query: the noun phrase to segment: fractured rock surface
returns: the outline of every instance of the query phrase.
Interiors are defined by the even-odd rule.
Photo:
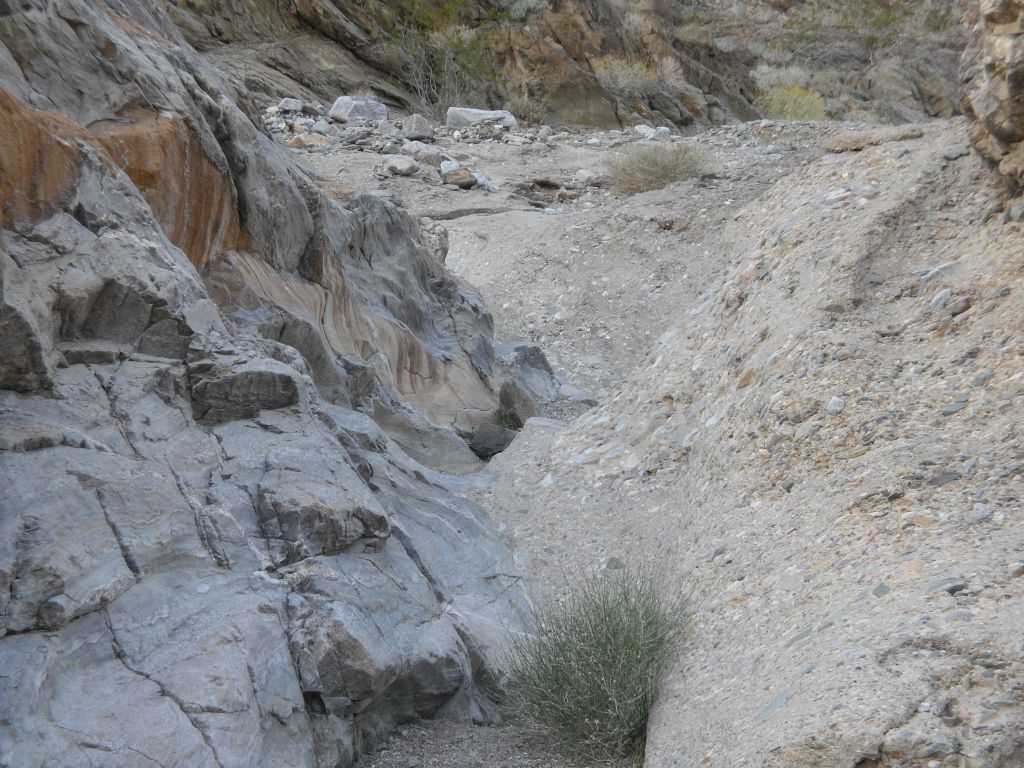
[[[1024,185],[1024,3],[1014,0],[984,0],[980,4],[980,19],[973,32],[962,62],[963,84],[962,93],[965,105],[976,120],[972,130],[973,143],[983,155],[998,166],[1001,172],[1019,189]]]
[[[0,761],[3,765],[344,766],[410,718],[440,715],[481,723],[493,719],[493,706],[481,691],[500,674],[498,648],[529,604],[515,561],[480,508],[453,495],[456,482],[436,470],[479,463],[461,436],[496,412],[503,373],[491,347],[491,319],[478,294],[452,277],[408,213],[373,195],[331,202],[262,130],[246,96],[194,52],[159,8],[149,2],[35,1],[8,10],[0,23],[0,470]]]

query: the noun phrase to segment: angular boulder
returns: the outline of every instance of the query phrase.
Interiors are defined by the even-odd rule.
[[[432,141],[435,136],[433,125],[426,118],[421,115],[414,113],[404,120],[401,131],[403,137],[411,141]]]
[[[388,109],[384,104],[370,99],[351,96],[340,96],[334,103],[328,113],[332,119],[344,122],[355,120],[386,120],[388,116]]]

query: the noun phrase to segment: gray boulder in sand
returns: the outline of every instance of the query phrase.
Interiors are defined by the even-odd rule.
[[[353,120],[386,120],[388,116],[388,110],[385,105],[371,99],[349,96],[340,96],[334,103],[328,113],[331,118],[339,121],[346,122]]]
[[[414,141],[433,141],[435,134],[433,126],[425,117],[418,114],[412,114],[402,122],[402,134],[406,139]]]

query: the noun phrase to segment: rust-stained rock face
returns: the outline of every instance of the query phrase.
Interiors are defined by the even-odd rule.
[[[980,19],[973,31],[970,44],[964,54],[962,65],[963,85],[962,94],[966,109],[977,121],[972,130],[972,138],[979,152],[998,166],[1000,171],[1017,187],[1024,186],[1024,3],[1019,0],[982,0],[980,4]]]
[[[78,127],[72,122],[57,115],[41,112],[30,107],[0,86],[0,223],[38,217],[57,208],[61,200],[68,192],[76,176],[79,154],[75,141],[80,135]]]
[[[143,195],[168,238],[185,252],[198,270],[203,271],[220,252],[240,247],[240,229],[231,180],[226,168],[218,167],[207,155],[195,132],[179,114],[138,111],[129,115],[93,124],[88,131],[94,140],[106,149],[114,160],[129,176]]]

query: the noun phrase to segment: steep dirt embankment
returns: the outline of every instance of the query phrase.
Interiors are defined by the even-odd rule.
[[[345,766],[404,721],[433,715],[487,722],[493,709],[483,692],[496,674],[496,646],[528,605],[516,564],[479,508],[452,495],[453,482],[431,468],[478,464],[456,431],[493,414],[502,379],[491,343],[491,319],[477,294],[445,270],[442,251],[431,248],[410,215],[373,194],[330,200],[256,124],[248,99],[191,49],[159,7],[145,1],[37,0],[0,12],[0,395],[0,764],[14,766],[148,765]]]

